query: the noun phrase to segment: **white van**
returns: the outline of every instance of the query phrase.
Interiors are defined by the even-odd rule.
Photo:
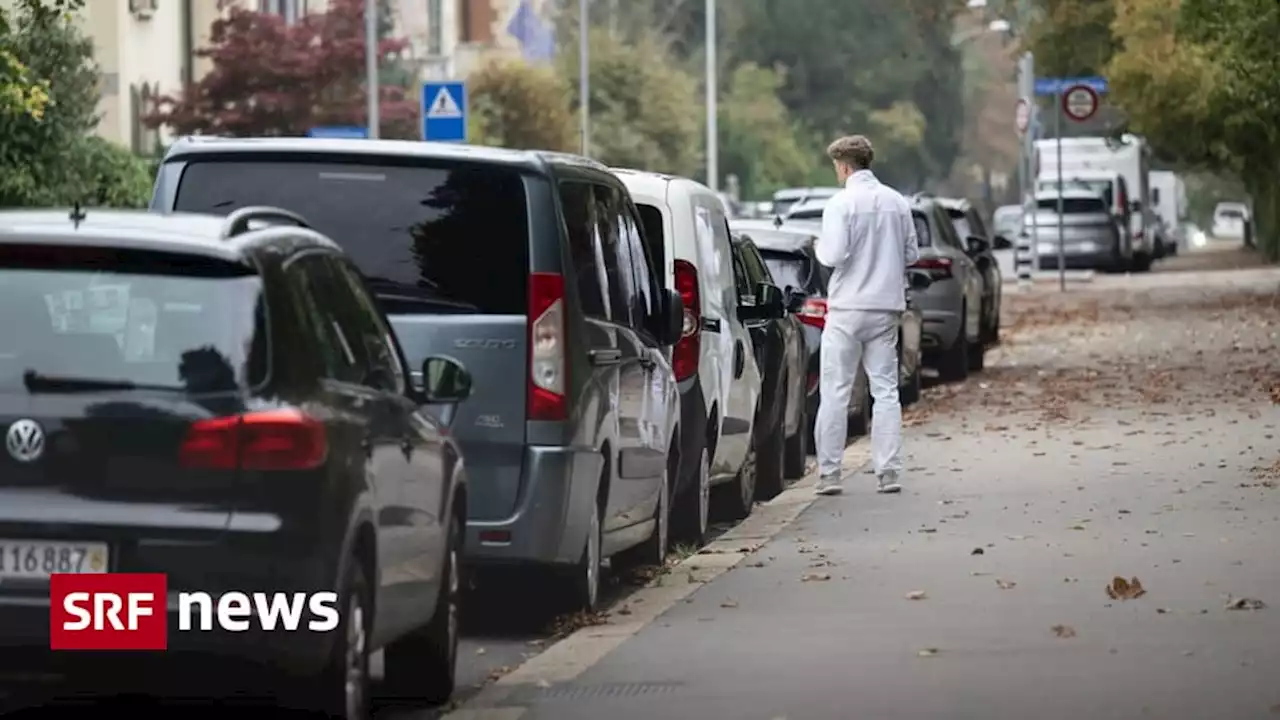
[[[749,515],[755,499],[754,417],[761,390],[761,379],[748,329],[738,318],[739,299],[733,271],[730,233],[725,208],[716,193],[700,183],[681,177],[623,169],[613,169],[629,192],[640,214],[655,266],[664,267],[665,286],[681,294],[686,314],[684,335],[672,352],[672,363],[681,396],[681,469],[675,482],[672,523],[673,537],[700,542],[705,537],[710,513],[731,520]]]
[[[1243,203],[1235,202],[1219,202],[1215,208],[1210,236],[1217,240],[1243,240],[1245,236],[1245,225],[1249,218],[1249,207]]]

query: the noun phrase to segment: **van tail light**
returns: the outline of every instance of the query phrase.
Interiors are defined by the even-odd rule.
[[[820,329],[825,328],[825,317],[828,311],[827,299],[811,298],[806,300],[797,314],[798,319],[804,324]]]
[[[566,406],[565,309],[563,275],[553,273],[532,273],[529,280],[528,335],[529,351],[527,401],[527,416],[528,420],[555,421],[565,420],[567,414]]]
[[[195,421],[189,428],[179,451],[180,462],[183,467],[216,470],[237,470],[269,471],[314,469],[325,463],[328,448],[325,427],[321,422],[295,409],[278,409]]]
[[[674,265],[675,288],[682,298],[683,310],[682,336],[673,349],[672,364],[676,380],[682,381],[696,374],[700,361],[701,311],[697,271],[691,263],[683,260],[675,260]]]
[[[948,279],[953,277],[952,260],[949,258],[925,258],[917,261],[910,267],[926,271],[933,280]]]

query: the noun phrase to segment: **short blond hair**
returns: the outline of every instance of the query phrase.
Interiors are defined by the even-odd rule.
[[[862,135],[852,135],[839,138],[832,142],[827,149],[828,156],[834,161],[846,164],[857,170],[870,169],[874,160],[874,149],[869,139]]]

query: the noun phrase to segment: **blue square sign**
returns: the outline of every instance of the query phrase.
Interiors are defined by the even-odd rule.
[[[467,102],[465,82],[461,81],[423,83],[421,100],[422,110],[422,134],[424,141],[465,142],[467,137]]]

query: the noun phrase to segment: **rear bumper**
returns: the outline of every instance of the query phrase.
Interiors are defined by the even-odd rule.
[[[468,520],[465,545],[468,562],[478,565],[570,564],[579,561],[589,530],[591,516],[596,510],[596,489],[602,463],[600,454],[591,448],[530,445],[525,448],[519,497],[514,511],[509,517],[499,520]]]
[[[1081,270],[1094,269],[1106,269],[1117,268],[1116,258],[1109,252],[1097,252],[1084,254],[1066,254],[1063,259],[1065,269]],[[1041,255],[1038,266],[1039,270],[1059,270],[1059,260],[1056,252],[1049,255]]]
[[[943,351],[952,347],[957,340],[962,326],[962,319],[959,312],[950,310],[922,309],[921,340],[921,350],[926,351]]]

